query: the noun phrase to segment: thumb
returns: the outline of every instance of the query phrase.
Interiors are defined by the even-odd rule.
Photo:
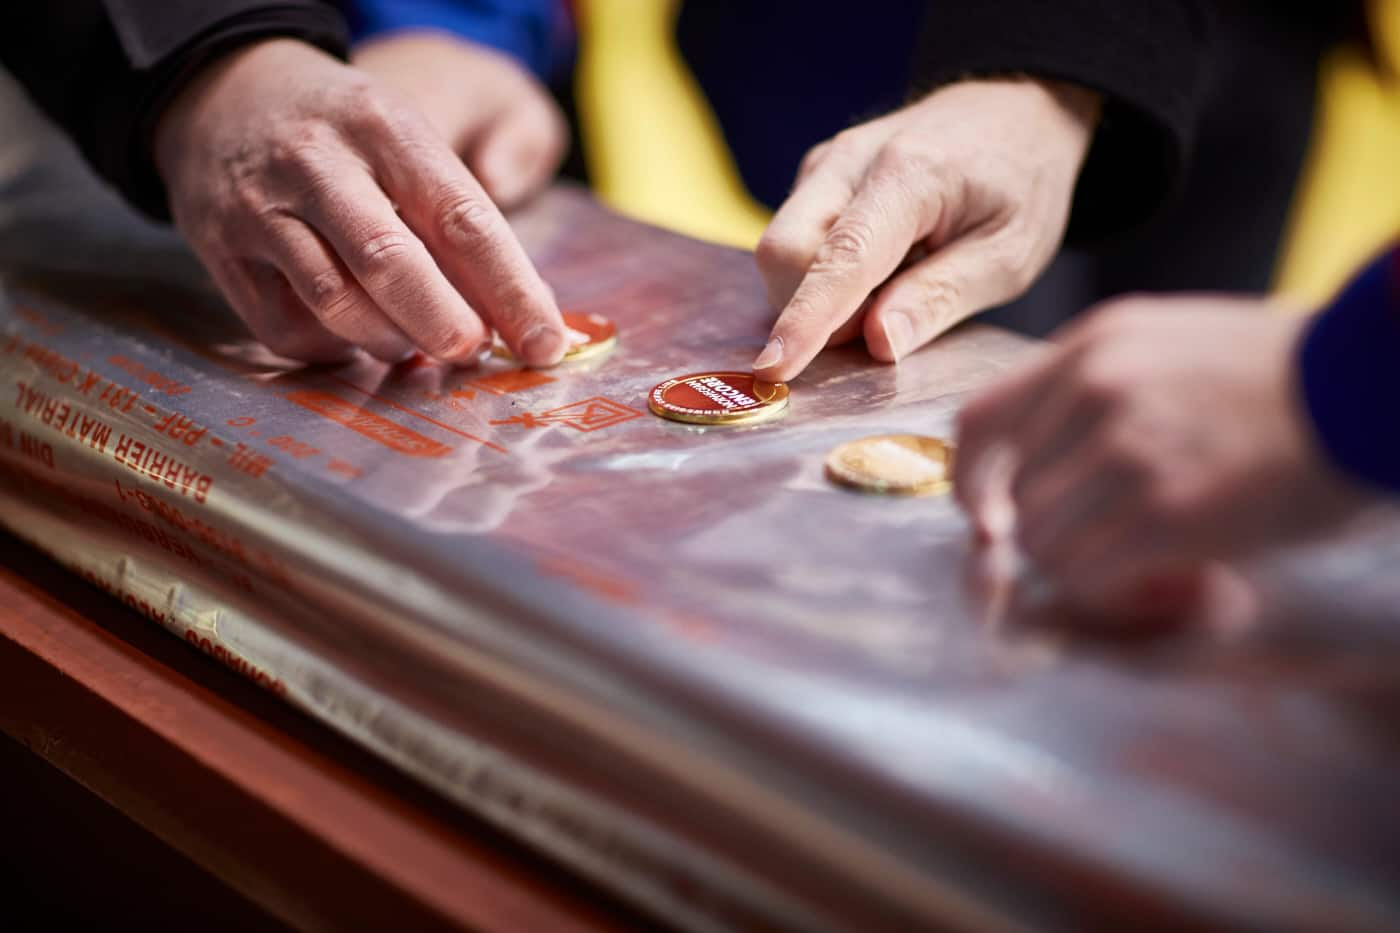
[[[864,325],[864,336],[871,356],[885,362],[896,362],[982,310],[1007,302],[1025,291],[1039,270],[1018,258],[1024,254],[1009,235],[1001,234],[957,238],[920,262],[895,275],[874,295]]]
[[[523,98],[517,105],[506,109],[485,129],[479,142],[468,156],[467,165],[494,201],[504,209],[518,204],[547,184],[560,164],[567,148],[567,127],[555,104],[540,91]]]

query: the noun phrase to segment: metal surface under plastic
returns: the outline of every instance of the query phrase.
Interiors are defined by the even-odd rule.
[[[580,192],[558,188],[513,220],[565,309],[603,314],[619,326],[619,346],[606,357],[538,372],[495,357],[472,369],[359,361],[342,367],[297,369],[266,356],[209,296],[122,274],[120,250],[89,257],[106,277],[8,275],[0,316],[5,522],[85,573],[164,612],[299,703],[426,781],[689,928],[742,924],[877,929],[1070,925],[1087,916],[1268,926],[1381,927],[1400,923],[1400,575],[1396,525],[1383,515],[1353,537],[1251,572],[1259,610],[1227,627],[1203,619],[1148,639],[1105,640],[1054,609],[1036,583],[970,551],[966,526],[950,497],[887,499],[840,489],[823,475],[823,459],[837,443],[880,433],[948,435],[959,400],[1029,351],[1025,340],[968,326],[894,367],[872,363],[858,347],[825,353],[791,388],[790,408],[779,421],[712,429],[664,421],[647,412],[648,390],[673,375],[747,368],[772,319],[750,256],[658,232],[607,213]]]

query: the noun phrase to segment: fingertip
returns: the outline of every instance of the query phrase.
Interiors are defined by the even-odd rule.
[[[541,322],[531,329],[520,339],[519,354],[523,362],[532,367],[548,367],[556,365],[561,362],[567,350],[567,340],[561,326]]]
[[[977,500],[973,497],[955,487],[954,492],[955,501],[966,517],[968,524],[970,536],[975,546],[984,547],[997,543],[999,539],[992,525],[987,520]]]
[[[791,316],[791,305],[780,316],[764,349],[754,361],[753,368],[757,377],[770,382],[787,382],[801,374],[824,347],[825,339],[829,335],[823,330],[812,332],[811,328],[805,328]]]
[[[764,366],[755,365],[753,369],[755,376],[760,380],[773,383],[783,383],[788,382],[800,375],[804,368],[798,361],[784,359],[782,362]]]
[[[788,381],[782,368],[773,367],[754,367],[753,371],[756,378],[762,381],[773,383],[780,383]]]
[[[766,373],[775,369],[782,364],[784,356],[784,341],[781,336],[773,335],[769,339],[764,348],[752,363],[755,373]]]

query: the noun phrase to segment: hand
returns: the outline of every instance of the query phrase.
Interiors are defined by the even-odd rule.
[[[200,72],[169,106],[156,129],[155,154],[176,222],[215,281],[256,336],[280,355],[306,360],[342,359],[355,345],[386,361],[400,360],[416,349],[442,361],[470,363],[487,344],[493,326],[521,359],[534,366],[557,363],[566,347],[563,323],[554,300],[496,206],[424,116],[374,79],[300,42],[276,38],[238,49]]]
[[[1314,533],[1352,513],[1363,501],[1325,462],[1309,433],[1297,394],[1294,357],[1304,318],[1270,312],[1262,303],[1217,297],[1124,298],[1071,324],[1041,358],[968,403],[960,414],[954,482],[957,497],[982,532],[990,532],[998,502],[1009,488],[1017,543],[1034,565],[1076,602],[1092,607],[1129,605],[1192,580],[1210,561],[1228,559]],[[1000,496],[987,472],[999,458],[1010,465]]]
[[[556,172],[568,148],[568,127],[557,105],[536,79],[512,58],[487,47],[440,32],[399,32],[360,44],[352,53],[352,63],[407,97],[434,125],[501,208],[513,207],[544,187]]]
[[[757,258],[772,304],[783,311],[753,369],[762,378],[781,382],[799,374],[824,346],[845,342],[863,333],[870,354],[880,361],[894,362],[980,310],[1005,302],[1023,293],[1048,264],[1063,237],[1077,177],[1098,119],[1099,99],[1093,92],[1056,82],[1028,80],[967,81],[944,88],[892,114],[844,132],[807,153],[793,191],[757,245]]]

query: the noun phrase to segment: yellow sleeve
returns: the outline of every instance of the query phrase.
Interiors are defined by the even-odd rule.
[[[1366,260],[1400,233],[1400,80],[1390,80],[1378,74],[1357,48],[1348,47],[1335,50],[1325,59],[1320,76],[1318,118],[1304,176],[1293,209],[1276,286],[1283,295],[1308,307],[1326,302]],[[1400,0],[1375,0],[1372,5],[1372,19],[1380,54],[1392,63],[1400,62]]]
[[[674,43],[674,26],[679,0],[578,0],[579,61],[576,85],[584,154],[595,190],[605,203],[628,215],[699,238],[752,249],[770,216],[746,191],[714,117]]]

